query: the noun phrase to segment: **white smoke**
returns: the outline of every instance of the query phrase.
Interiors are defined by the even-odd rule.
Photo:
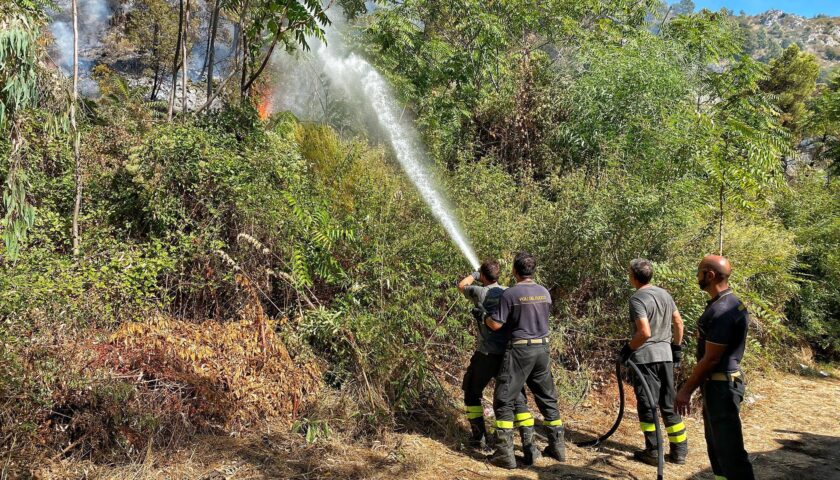
[[[112,12],[106,0],[78,0],[78,4],[79,56],[80,90],[83,95],[91,96],[97,93],[96,83],[90,78],[90,70],[95,63],[94,52],[102,46],[101,38],[107,31]],[[73,37],[71,4],[70,0],[59,0],[55,2],[56,10],[51,14],[52,19],[50,30],[55,40],[55,44],[51,50],[51,55],[55,63],[65,75],[72,75],[73,61]]]

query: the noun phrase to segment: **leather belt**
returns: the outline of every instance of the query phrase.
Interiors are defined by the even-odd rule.
[[[512,340],[512,345],[537,345],[548,344],[549,342],[548,337],[537,339],[524,339]]]
[[[717,372],[710,375],[708,379],[712,381],[735,381],[733,380],[742,376],[741,371],[736,371],[734,372]]]

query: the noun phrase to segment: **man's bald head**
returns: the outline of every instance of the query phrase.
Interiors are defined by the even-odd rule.
[[[731,266],[729,261],[725,257],[717,255],[706,255],[700,263],[700,269],[703,270],[715,272],[716,275],[724,279],[728,279],[731,274]]]
[[[708,292],[712,296],[723,289],[728,288],[728,280],[731,274],[731,266],[729,262],[725,257],[717,255],[707,255],[702,260],[698,268],[698,283],[701,289]]]

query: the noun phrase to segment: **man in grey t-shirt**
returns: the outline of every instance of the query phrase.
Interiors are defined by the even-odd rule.
[[[653,273],[652,265],[647,259],[635,259],[630,264],[629,281],[636,290],[630,300],[630,318],[633,333],[631,340],[622,348],[621,356],[623,360],[630,360],[638,366],[643,378],[633,377],[634,390],[636,395],[640,426],[645,438],[645,448],[633,454],[637,460],[654,465],[658,464],[657,443],[655,429],[654,406],[647,401],[642,381],[647,384],[658,403],[666,428],[671,447],[667,459],[673,463],[684,464],[687,453],[686,429],[682,419],[675,409],[674,366],[678,366],[682,356],[681,345],[683,334],[682,320],[674,301],[667,291],[650,283]]]
[[[509,340],[506,331],[493,331],[485,324],[484,319],[488,312],[497,310],[505,288],[497,283],[500,273],[500,265],[496,260],[488,259],[482,263],[479,270],[461,280],[457,287],[474,306],[471,312],[478,325],[477,346],[463,378],[462,387],[464,393],[465,413],[470,424],[471,432],[469,443],[471,447],[480,448],[487,446],[487,433],[483,413],[482,398],[484,390],[491,380],[495,378],[499,372]],[[529,410],[523,388],[516,397],[515,404],[516,425],[520,430],[523,440],[523,446],[532,445],[534,419]],[[476,280],[482,284],[476,285]]]

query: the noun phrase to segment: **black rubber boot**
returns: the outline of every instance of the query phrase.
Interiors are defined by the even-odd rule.
[[[522,444],[522,448],[524,455],[524,464],[529,466],[531,465],[542,456],[534,443],[534,426],[528,426],[526,427],[519,427]]]
[[[469,441],[469,446],[473,448],[480,449],[486,448],[486,438],[487,436],[484,417],[469,419],[471,434]]]
[[[543,454],[560,462],[565,462],[566,458],[565,452],[564,431],[564,426],[547,426],[548,446],[544,449]]]
[[[678,443],[670,443],[670,450],[667,459],[669,462],[680,465],[685,464],[688,452],[688,443],[686,439],[685,441]]]
[[[513,431],[512,429],[496,429],[496,442],[495,440],[496,449],[490,460],[493,465],[503,468],[510,469],[516,468],[516,460],[514,454]]]
[[[634,452],[633,457],[636,460],[649,465],[658,466],[658,456],[656,432],[644,432],[645,444],[645,449]]]

